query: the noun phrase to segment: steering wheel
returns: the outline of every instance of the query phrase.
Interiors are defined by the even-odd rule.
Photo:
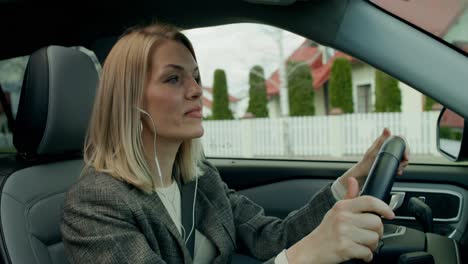
[[[390,136],[384,143],[380,149],[378,154],[370,170],[367,178],[362,190],[361,195],[370,195],[388,203],[390,199],[390,192],[401,160],[406,148],[405,140],[397,136]]]
[[[400,161],[401,161],[406,148],[406,143],[401,137],[395,136],[390,136],[384,143],[380,149],[378,154],[370,170],[367,178],[362,190],[361,195],[369,195],[377,198],[387,203],[390,201],[390,194]],[[341,263],[344,264],[353,264],[364,263],[364,261],[358,260],[352,260]]]

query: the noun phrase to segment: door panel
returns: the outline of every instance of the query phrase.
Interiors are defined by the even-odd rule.
[[[328,185],[353,165],[353,163],[339,162],[292,161],[231,159],[210,159],[220,171],[221,176],[228,186],[247,196],[264,208],[266,214],[283,218],[291,211],[299,208],[310,200],[310,198],[322,188]],[[404,176],[398,177],[393,190],[407,193],[402,206],[396,211],[397,217],[392,223],[420,229],[419,225],[414,218],[408,215],[407,203],[410,197],[415,197],[425,196],[428,205],[432,208],[435,217],[434,226],[435,232],[459,240],[466,229],[468,221],[468,204],[467,200],[468,194],[468,167],[441,166],[435,165],[409,165]]]
[[[299,208],[306,204],[319,190],[331,184],[332,180],[321,180],[299,179],[295,180],[293,179],[264,185],[239,191],[239,193],[245,195],[263,207],[267,215],[275,216],[281,218],[285,218],[291,211]]]

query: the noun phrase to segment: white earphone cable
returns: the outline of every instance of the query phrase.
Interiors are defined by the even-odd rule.
[[[144,110],[137,107],[136,109],[147,116],[150,120],[153,128],[154,134],[153,140],[154,158],[161,185],[161,187],[164,187],[163,183],[162,174],[160,167],[159,161],[157,157],[156,148],[156,127],[151,115]],[[197,192],[198,184],[198,178],[196,175],[196,181],[195,192],[193,201],[192,214],[192,227],[187,238],[185,238],[186,232],[186,231],[182,224],[180,224],[180,225],[182,232],[182,236],[185,243],[186,244],[190,238],[190,237],[194,231],[195,227],[195,209]],[[163,192],[160,193],[165,197],[166,200],[170,201],[167,194]],[[172,202],[171,204],[175,212],[175,207]]]

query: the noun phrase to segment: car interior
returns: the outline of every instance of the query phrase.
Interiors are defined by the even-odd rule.
[[[249,22],[271,25],[297,34],[345,52],[397,78],[436,100],[466,120],[468,113],[466,92],[468,80],[468,59],[465,53],[452,47],[366,0],[254,0],[146,1],[112,3],[57,3],[53,1],[34,2],[12,0],[0,2],[0,22],[4,38],[1,42],[0,60],[26,55],[30,55],[23,81],[13,136],[16,153],[1,153],[0,158],[0,263],[67,263],[59,228],[65,193],[80,175],[83,162],[81,154],[99,75],[91,59],[71,46],[82,46],[94,51],[101,64],[118,37],[127,27],[157,21],[172,23],[186,29]],[[468,263],[468,166],[454,162],[450,165],[410,163],[403,176],[392,178],[390,186],[393,202],[398,203],[395,220],[386,221],[383,243],[373,263],[428,263],[426,256],[431,256],[435,263]],[[343,161],[225,158],[208,157],[229,187],[247,196],[264,208],[266,214],[283,218],[309,201],[313,195],[352,167],[355,163]],[[444,154],[453,159],[464,160],[468,157],[468,132],[464,131],[461,148],[456,155]],[[245,256],[245,252],[238,252],[231,263],[261,263]]]

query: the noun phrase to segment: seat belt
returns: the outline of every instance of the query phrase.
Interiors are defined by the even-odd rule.
[[[181,194],[182,224],[185,231],[185,235],[188,236],[192,228],[192,224],[193,210],[193,202],[195,191],[194,181],[181,186]],[[195,229],[186,244],[193,261],[194,257]]]

